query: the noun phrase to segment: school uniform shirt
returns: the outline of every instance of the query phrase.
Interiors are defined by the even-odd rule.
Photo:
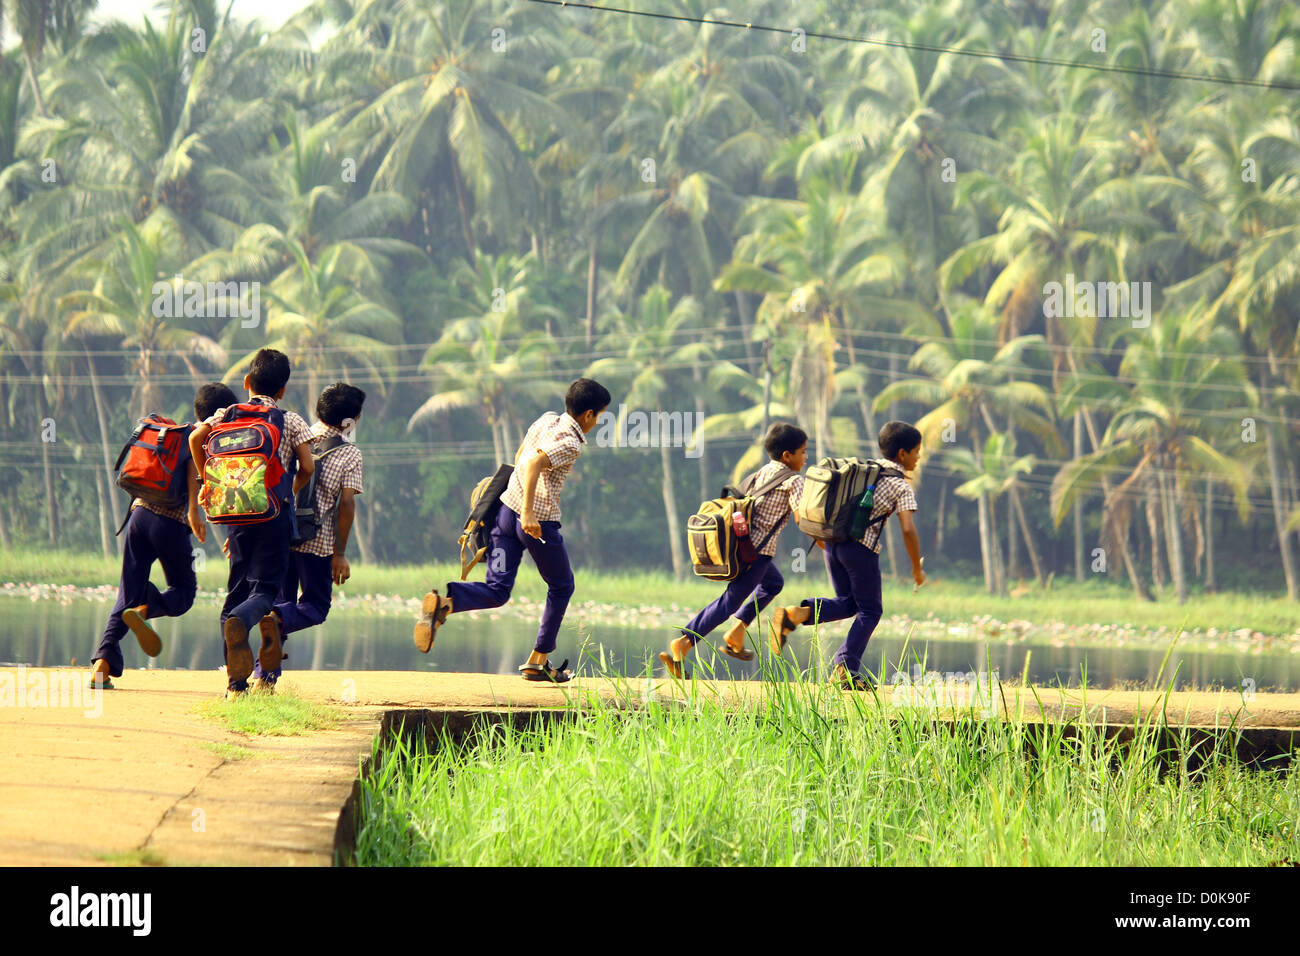
[[[303,418],[293,411],[284,410],[284,421],[278,453],[283,467],[288,471],[295,456],[295,450],[299,445],[312,439],[311,429]],[[218,410],[204,422],[211,427],[220,423],[229,407]],[[264,404],[278,408],[277,402],[269,397],[253,395],[246,402],[259,401]]]
[[[359,493],[363,491],[362,476],[362,453],[355,444],[345,443],[327,454],[316,463],[316,481],[317,513],[324,517],[316,538],[290,549],[297,552],[325,557],[333,556],[336,539],[336,515],[330,513],[345,487]],[[339,428],[318,422],[310,428],[313,438],[317,440],[341,435]]]
[[[794,473],[787,480],[763,496],[756,505],[752,517],[750,538],[756,544],[775,528],[767,542],[760,551],[760,555],[773,556],[779,535],[791,516],[792,510],[801,497],[804,480],[802,473]],[[787,466],[776,460],[771,460],[759,470],[749,488],[755,489],[772,480]]]
[[[891,515],[897,511],[916,511],[918,507],[914,491],[910,483],[904,478],[884,476],[879,479],[874,494],[874,506],[869,517],[873,519]],[[887,519],[869,526],[860,543],[878,554],[881,549],[880,538]],[[895,462],[883,459],[875,459],[881,466],[901,470]]]
[[[533,504],[534,515],[538,521],[561,521],[560,495],[563,485],[586,442],[585,436],[575,419],[567,413],[547,412],[534,422],[527,432],[516,459],[520,464],[513,473],[501,500],[509,508],[522,516],[524,503],[523,472],[522,463],[539,450],[545,453],[551,466],[542,470],[536,485]]]
[[[173,508],[169,508],[141,499],[135,499],[132,504],[132,509],[138,506],[164,517],[170,518],[180,523],[189,529],[188,518],[188,505]]]

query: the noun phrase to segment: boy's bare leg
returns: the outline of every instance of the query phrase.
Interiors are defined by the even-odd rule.
[[[807,623],[811,616],[812,611],[812,607],[807,605],[800,605],[798,606],[788,606],[784,609],[788,618],[793,622],[800,625]]]

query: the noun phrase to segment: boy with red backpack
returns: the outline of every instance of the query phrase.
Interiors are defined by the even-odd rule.
[[[147,620],[184,614],[193,604],[197,588],[189,532],[205,542],[207,527],[198,506],[199,480],[187,441],[190,427],[153,414],[141,420],[118,460],[118,484],[134,495],[124,526],[122,572],[117,599],[92,659],[91,687],[113,688],[112,678],[123,675],[124,660],[119,643],[129,628],[144,651],[150,658],[159,655],[162,640]],[[220,382],[200,386],[194,398],[195,415],[200,420],[212,414],[219,406],[236,401],[233,392]],[[161,564],[168,586],[163,592],[150,582],[150,570],[155,560]]]
[[[256,353],[243,383],[250,396],[246,402],[220,408],[190,434],[190,449],[203,483],[199,499],[213,523],[231,526],[225,547],[230,560],[227,596],[220,616],[228,681],[227,697],[245,694],[254,666],[248,635],[272,607],[288,572],[290,542],[295,526],[293,499],[315,470],[310,448],[312,436],[307,424],[298,414],[278,408],[292,371],[286,354],[266,347]],[[264,635],[259,657],[264,671],[278,670],[283,656],[278,628]]]
[[[339,381],[323,390],[316,404],[317,423],[312,428],[312,452],[316,471],[297,497],[298,533],[290,550],[289,569],[273,609],[259,622],[264,645],[272,644],[278,631],[282,642],[291,633],[324,623],[332,603],[332,584],[343,585],[351,575],[345,554],[356,508],[354,496],[363,490],[362,454],[355,444],[355,430],[365,398],[364,390]],[[281,668],[264,669],[260,656],[254,668],[252,690],[273,693]]]

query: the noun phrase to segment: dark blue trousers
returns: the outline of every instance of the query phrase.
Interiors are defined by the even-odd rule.
[[[694,645],[732,615],[748,625],[752,624],[758,612],[764,609],[783,588],[783,577],[770,556],[761,556],[756,561],[729,583],[722,595],[693,617],[681,633]]]
[[[132,510],[123,531],[123,563],[118,595],[102,636],[91,660],[106,659],[113,677],[122,676],[124,661],[119,642],[128,630],[120,617],[126,608],[147,605],[149,617],[180,616],[192,606],[197,590],[189,527],[173,519],[159,515],[141,506]],[[151,567],[155,560],[161,564],[168,587],[162,592],[149,581]]]
[[[239,618],[249,632],[254,633],[261,618],[270,611],[284,583],[289,564],[290,519],[291,507],[285,505],[275,519],[264,523],[231,526],[228,538],[230,564],[226,598],[220,618],[223,634],[226,618],[233,616]],[[223,635],[222,646],[224,660],[226,648]]]
[[[800,604],[814,608],[808,624],[854,618],[843,643],[834,656],[833,664],[842,664],[851,672],[857,672],[869,640],[883,613],[879,555],[858,541],[828,542],[825,551],[825,559],[836,597],[807,599]]]
[[[512,591],[517,571],[525,551],[531,556],[548,588],[546,601],[535,643],[535,651],[548,654],[555,649],[562,620],[575,587],[573,574],[558,522],[540,521],[542,541],[525,534],[518,514],[502,503],[491,533],[485,582],[449,582],[446,589],[456,612],[498,607],[506,603]]]
[[[274,608],[281,615],[282,639],[295,632],[323,623],[327,618],[332,602],[332,558],[290,550],[288,569]],[[280,676],[280,670],[266,674],[262,672],[260,661],[255,661],[254,677],[275,679]]]

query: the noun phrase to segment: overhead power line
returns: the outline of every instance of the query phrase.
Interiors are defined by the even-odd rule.
[[[1269,90],[1300,91],[1300,82],[1268,81],[1187,71],[1162,69],[1019,54],[1014,52],[971,49],[942,44],[929,44],[888,38],[823,32],[806,29],[799,25],[782,27],[748,21],[738,21],[620,8],[566,0],[528,0],[534,3],[583,9],[599,12],[765,32],[790,36],[797,29],[802,30],[804,37],[897,48],[1019,63],[1083,69],[1114,73],[1154,77]]]

